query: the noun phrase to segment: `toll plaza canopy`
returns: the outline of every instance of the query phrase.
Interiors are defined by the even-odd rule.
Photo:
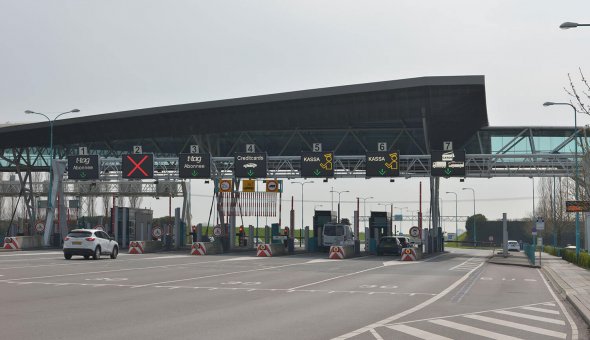
[[[141,109],[68,119],[60,119],[54,123],[54,145],[60,155],[77,153],[77,146],[86,146],[92,152],[105,156],[115,156],[131,151],[132,145],[143,145],[143,150],[162,156],[174,156],[181,152],[188,152],[188,145],[198,144],[202,151],[209,152],[214,156],[230,156],[236,151],[242,151],[242,144],[251,143],[269,155],[297,155],[304,150],[310,150],[311,143],[322,142],[324,150],[331,150],[338,154],[359,154],[375,149],[378,142],[387,142],[389,147],[399,150],[401,154],[427,154],[430,148],[438,149],[444,140],[453,140],[456,146],[464,145],[479,129],[488,125],[484,80],[484,76],[444,76],[440,77],[425,77],[300,91],[224,100]],[[50,140],[48,122],[43,122],[0,128],[0,144],[2,148],[47,147]]]

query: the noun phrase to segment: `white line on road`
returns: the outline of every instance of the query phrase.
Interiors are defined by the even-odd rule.
[[[376,340],[385,340],[373,329],[370,331],[372,335],[373,335]]]
[[[299,265],[303,263],[294,263],[296,264],[291,264],[269,267],[252,269],[225,273],[202,276],[190,278],[175,280],[166,281],[146,284],[141,285],[137,285],[131,288],[139,288],[146,287],[154,285],[159,285],[178,282],[182,282],[202,279],[207,278],[218,277],[222,276],[238,274],[269,270],[272,269],[282,268]]]
[[[426,340],[452,340],[452,339],[436,334],[419,329],[404,325],[395,325],[393,326],[386,326],[390,329],[414,336],[415,337]]]
[[[24,253],[20,252],[17,254],[6,254],[0,255],[0,257],[6,257],[23,256],[27,256],[46,255],[55,255],[62,254],[62,252],[53,252],[35,253]]]
[[[435,296],[411,308],[390,317],[367,326],[335,338],[335,340],[341,340],[350,338],[363,333],[370,330],[384,325],[413,313],[424,308],[429,305],[435,302],[445,296],[470,277],[473,272],[483,265],[482,262],[478,267],[474,268],[456,281],[451,285],[441,292]]]
[[[550,330],[532,326],[527,325],[520,323],[516,323],[500,319],[493,318],[480,315],[465,315],[464,317],[476,320],[507,327],[539,334],[563,339],[567,339],[567,334],[562,332],[558,332]]]
[[[527,319],[538,321],[555,324],[561,325],[565,325],[565,321],[561,320],[559,320],[543,317],[527,314],[509,311],[496,311],[495,313],[512,316]]]
[[[524,309],[538,312],[557,315],[561,314],[558,312],[560,311],[551,310],[542,308],[532,307],[521,307],[521,309]],[[555,306],[554,304],[553,306]]]
[[[354,275],[373,270],[377,269],[384,268],[384,266],[377,266],[379,267],[375,267],[355,272],[347,274],[342,275],[335,277],[319,281],[303,285],[291,288],[289,289],[299,289],[305,287],[322,283],[345,277]]]
[[[578,329],[576,324],[573,320],[569,313],[553,291],[549,285],[549,284],[538,268],[537,271],[542,280],[551,294],[555,302],[557,303],[564,314],[570,325],[572,334],[571,339],[573,340],[577,340],[578,338]],[[555,304],[548,304],[546,305],[555,306]]]
[[[439,319],[438,319],[428,321],[432,323],[450,328],[455,329],[475,335],[500,340],[520,340],[522,339],[498,333],[489,331],[484,329],[474,327],[458,323],[446,320]]]

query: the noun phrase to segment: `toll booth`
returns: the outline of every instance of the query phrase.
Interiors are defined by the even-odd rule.
[[[324,224],[329,223],[337,222],[337,212],[326,210],[315,210],[313,221],[313,236],[309,238],[309,242],[308,247],[309,251],[313,252],[321,250],[323,228]]]
[[[107,232],[115,237],[121,248],[127,248],[130,240],[139,241],[145,241],[152,240],[152,234],[153,211],[149,209],[142,209],[123,207],[111,208],[111,213],[113,217],[113,225],[111,226],[111,230],[107,230]]]
[[[377,246],[379,241],[381,237],[386,236],[391,236],[391,214],[387,212],[376,211],[372,211],[369,220],[369,253],[374,254],[377,252]]]

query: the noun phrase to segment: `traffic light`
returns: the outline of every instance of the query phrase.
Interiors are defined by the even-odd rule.
[[[288,236],[289,234],[289,227],[285,227],[284,230],[284,235]]]
[[[242,224],[239,228],[239,236],[243,237],[245,234],[244,227]]]

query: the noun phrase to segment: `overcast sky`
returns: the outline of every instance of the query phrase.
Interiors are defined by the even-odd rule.
[[[426,76],[485,75],[489,123],[493,126],[528,126],[573,125],[570,109],[563,107],[542,108],[544,101],[568,101],[563,89],[568,83],[567,73],[577,74],[579,67],[588,70],[590,27],[562,30],[557,27],[564,21],[590,22],[590,1],[560,1],[342,1],[152,1],[146,0],[54,1],[0,0],[0,122],[37,122],[39,116],[25,116],[22,111],[29,109],[50,114],[80,108],[82,116],[142,108],[342,85]],[[469,179],[464,183],[449,179],[441,181],[441,191],[458,191],[460,216],[473,214],[472,192],[460,190],[462,186],[475,187],[478,211],[495,220],[505,211],[511,219],[527,216],[532,212],[532,187],[530,179]],[[314,186],[306,185],[306,224],[310,223],[312,205],[323,204],[326,209],[331,203],[330,189],[352,191],[342,195],[342,201],[351,201],[357,196],[376,198],[367,202],[367,210],[384,209],[370,201],[394,201],[395,206],[417,208],[419,180],[398,179],[395,183],[361,180],[349,181],[340,179]],[[209,198],[193,196],[193,214],[198,221],[206,220]],[[442,194],[444,215],[454,214],[454,196]],[[194,182],[192,194],[210,196],[212,186]],[[298,185],[287,189],[285,197],[301,198]],[[352,203],[344,203],[343,215],[352,216]],[[156,202],[145,199],[144,204],[165,212]],[[579,117],[579,124],[588,124],[588,117]],[[425,194],[428,200],[428,179],[424,178]]]

